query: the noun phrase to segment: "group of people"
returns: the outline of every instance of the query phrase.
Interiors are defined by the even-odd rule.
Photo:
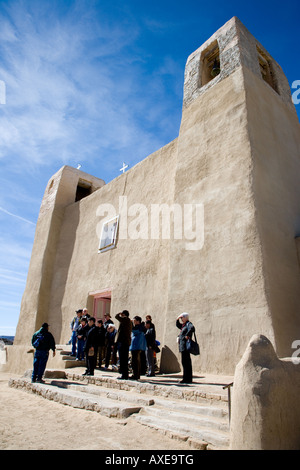
[[[127,380],[128,378],[139,380],[141,375],[145,374],[148,367],[147,376],[155,376],[155,354],[158,349],[155,328],[151,316],[147,315],[144,322],[140,316],[135,316],[131,321],[128,310],[123,310],[114,317],[119,323],[117,329],[108,312],[104,317],[104,321],[98,320],[96,326],[96,320],[88,314],[87,309],[78,309],[71,323],[72,335],[70,341],[72,345],[72,354],[77,360],[86,359],[86,372],[82,375],[94,375],[95,366],[101,367],[104,360],[104,368],[108,369],[110,361],[114,370],[119,370],[120,374],[119,379]],[[32,382],[43,382],[42,377],[44,373],[49,355],[49,350],[52,349],[55,356],[55,341],[53,336],[49,331],[48,323],[43,323],[42,327],[32,336],[32,344],[35,349],[32,378]],[[183,373],[182,383],[192,383],[193,378],[191,357],[187,345],[195,330],[194,325],[190,322],[188,313],[182,313],[177,317],[176,326],[181,330],[178,336],[179,350],[181,354]],[[129,353],[131,353],[132,376],[129,378]],[[119,359],[119,368],[116,364]]]
[[[131,320],[129,316],[129,312],[125,310],[115,316],[119,323],[117,328],[111,319],[110,314],[106,313],[103,320],[96,321],[94,317],[90,317],[86,309],[78,309],[71,323],[72,337],[71,335],[72,350],[71,355],[76,356],[76,360],[86,360],[86,370],[84,375],[94,375],[94,371],[97,366],[101,368],[104,361],[104,369],[108,369],[110,362],[113,370],[119,370],[121,374],[120,379],[129,379],[128,366],[130,352],[131,354],[132,379],[139,380],[141,375],[155,376],[155,365],[154,360],[157,347],[155,327],[149,314],[143,322],[141,317],[136,316]],[[119,359],[119,367],[116,365]]]

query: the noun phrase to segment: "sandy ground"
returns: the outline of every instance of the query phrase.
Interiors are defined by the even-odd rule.
[[[9,378],[14,375],[0,372],[0,450],[7,450],[122,450],[191,450],[187,443],[171,439],[164,435],[139,424],[129,419],[124,421],[105,417],[93,412],[74,408],[50,401],[41,397],[21,390],[8,387]]]

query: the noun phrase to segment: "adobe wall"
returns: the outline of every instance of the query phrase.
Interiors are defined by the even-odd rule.
[[[18,345],[26,343],[33,333],[40,327],[42,323],[48,320],[49,302],[49,295],[53,278],[54,262],[60,234],[61,226],[64,216],[65,207],[75,202],[76,190],[79,179],[88,180],[91,184],[91,190],[95,191],[99,188],[104,185],[104,181],[70,167],[64,166],[50,179],[47,185],[41,205],[38,219],[36,227],[35,235],[25,290],[22,298],[20,314],[14,341],[14,345]]]
[[[297,405],[300,391],[300,364],[298,358],[291,358],[279,359],[272,344],[267,337],[260,335],[254,335],[250,340],[240,361],[237,366],[235,371],[232,398],[230,436],[230,450],[299,450],[300,432],[300,411]]]
[[[175,241],[171,248],[169,299],[165,341],[175,348],[174,339],[176,329],[171,320],[179,308],[190,313],[197,330],[202,350],[201,356],[193,360],[196,370],[231,373],[242,354],[245,346],[254,333],[265,334],[276,345],[278,355],[291,355],[291,344],[300,328],[299,309],[300,305],[299,268],[295,238],[299,234],[300,212],[299,182],[300,146],[299,124],[287,80],[279,66],[237,18],[233,18],[189,57],[186,68],[183,116],[178,141],[178,160],[175,184],[175,203],[202,202],[204,206],[204,246],[199,252],[187,252],[180,241]],[[221,74],[201,88],[201,56],[217,38],[220,51]],[[258,49],[269,59],[276,91],[262,79],[258,56]]]
[[[178,159],[175,183],[175,203],[201,202],[204,206],[204,240],[203,249],[189,252],[181,241],[175,241],[171,248],[170,278],[167,320],[165,330],[165,341],[172,350],[176,350],[176,328],[174,322],[177,312],[188,311],[196,327],[197,338],[201,346],[201,356],[193,359],[194,370],[231,374],[251,336],[258,331],[274,337],[265,293],[262,266],[262,247],[257,229],[252,182],[253,164],[249,142],[246,97],[242,68],[238,70],[198,97],[184,110],[178,142]]]
[[[300,329],[300,266],[297,254],[296,237],[300,232],[300,126],[294,106],[287,106],[280,95],[250,71],[246,71],[245,75],[247,94],[247,106],[249,135],[253,162],[253,189],[257,219],[257,223],[263,250],[263,271],[268,302],[274,333],[274,346],[279,357],[289,356],[292,352],[291,346],[293,341],[298,338]]]
[[[88,293],[111,288],[112,294],[111,312],[113,319],[115,314],[124,309],[128,309],[131,316],[138,315],[144,317],[150,313],[155,320],[159,339],[162,340],[161,332],[167,305],[169,265],[169,240],[150,240],[150,222],[148,235],[137,230],[137,235],[148,238],[131,239],[130,234],[130,224],[138,224],[138,212],[135,212],[134,204],[141,204],[148,210],[150,220],[151,204],[172,204],[175,167],[177,148],[177,139],[146,159],[87,198],[79,202],[66,207],[54,264],[54,274],[50,293],[49,322],[57,342],[66,343],[70,336],[70,323],[76,309],[87,305],[92,314],[92,300]],[[128,239],[123,239],[119,236],[117,248],[98,254],[99,238],[97,224],[100,228],[105,217],[97,215],[97,211],[106,204],[113,206],[119,215],[119,196],[126,197],[129,212],[128,219]]]

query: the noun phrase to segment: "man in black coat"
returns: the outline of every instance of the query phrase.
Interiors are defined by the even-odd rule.
[[[91,316],[88,320],[89,329],[87,333],[86,340],[84,347],[84,349],[86,360],[86,372],[82,375],[94,376],[94,370],[96,366],[97,352],[99,341],[99,337],[98,330],[95,324],[95,318]]]
[[[77,347],[76,360],[83,360],[84,358],[84,347],[86,339],[87,333],[89,329],[86,318],[82,318],[79,326],[76,331],[77,339]]]
[[[129,312],[126,310],[121,311],[123,312],[117,314],[115,317],[120,323],[118,331],[116,337],[116,342],[118,346],[119,357],[120,361],[120,370],[121,376],[117,378],[127,380],[128,378],[128,370],[129,348],[131,343],[131,339],[132,323],[129,317]]]
[[[103,324],[103,322],[101,319],[97,321],[98,326],[96,326],[98,333],[98,367],[101,368],[103,359],[105,358],[106,352],[105,340],[106,330]]]
[[[147,345],[146,352],[146,357],[148,369],[148,373],[147,376],[153,376],[155,375],[154,366],[154,353],[156,346],[156,335],[155,331],[154,326],[151,321],[152,320],[146,320],[145,325],[146,330],[145,335]]]

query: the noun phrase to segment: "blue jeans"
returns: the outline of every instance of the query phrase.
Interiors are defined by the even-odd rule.
[[[84,358],[84,353],[83,348],[84,350],[85,340],[83,339],[78,339],[77,344],[77,353],[76,358],[80,360],[83,360]]]
[[[71,339],[72,345],[72,353],[71,351],[72,356],[76,356],[76,350],[77,338],[76,331],[72,331],[72,335]]]
[[[44,373],[49,355],[49,351],[40,350],[36,350],[34,356],[33,366],[32,381],[39,380],[41,380]]]

